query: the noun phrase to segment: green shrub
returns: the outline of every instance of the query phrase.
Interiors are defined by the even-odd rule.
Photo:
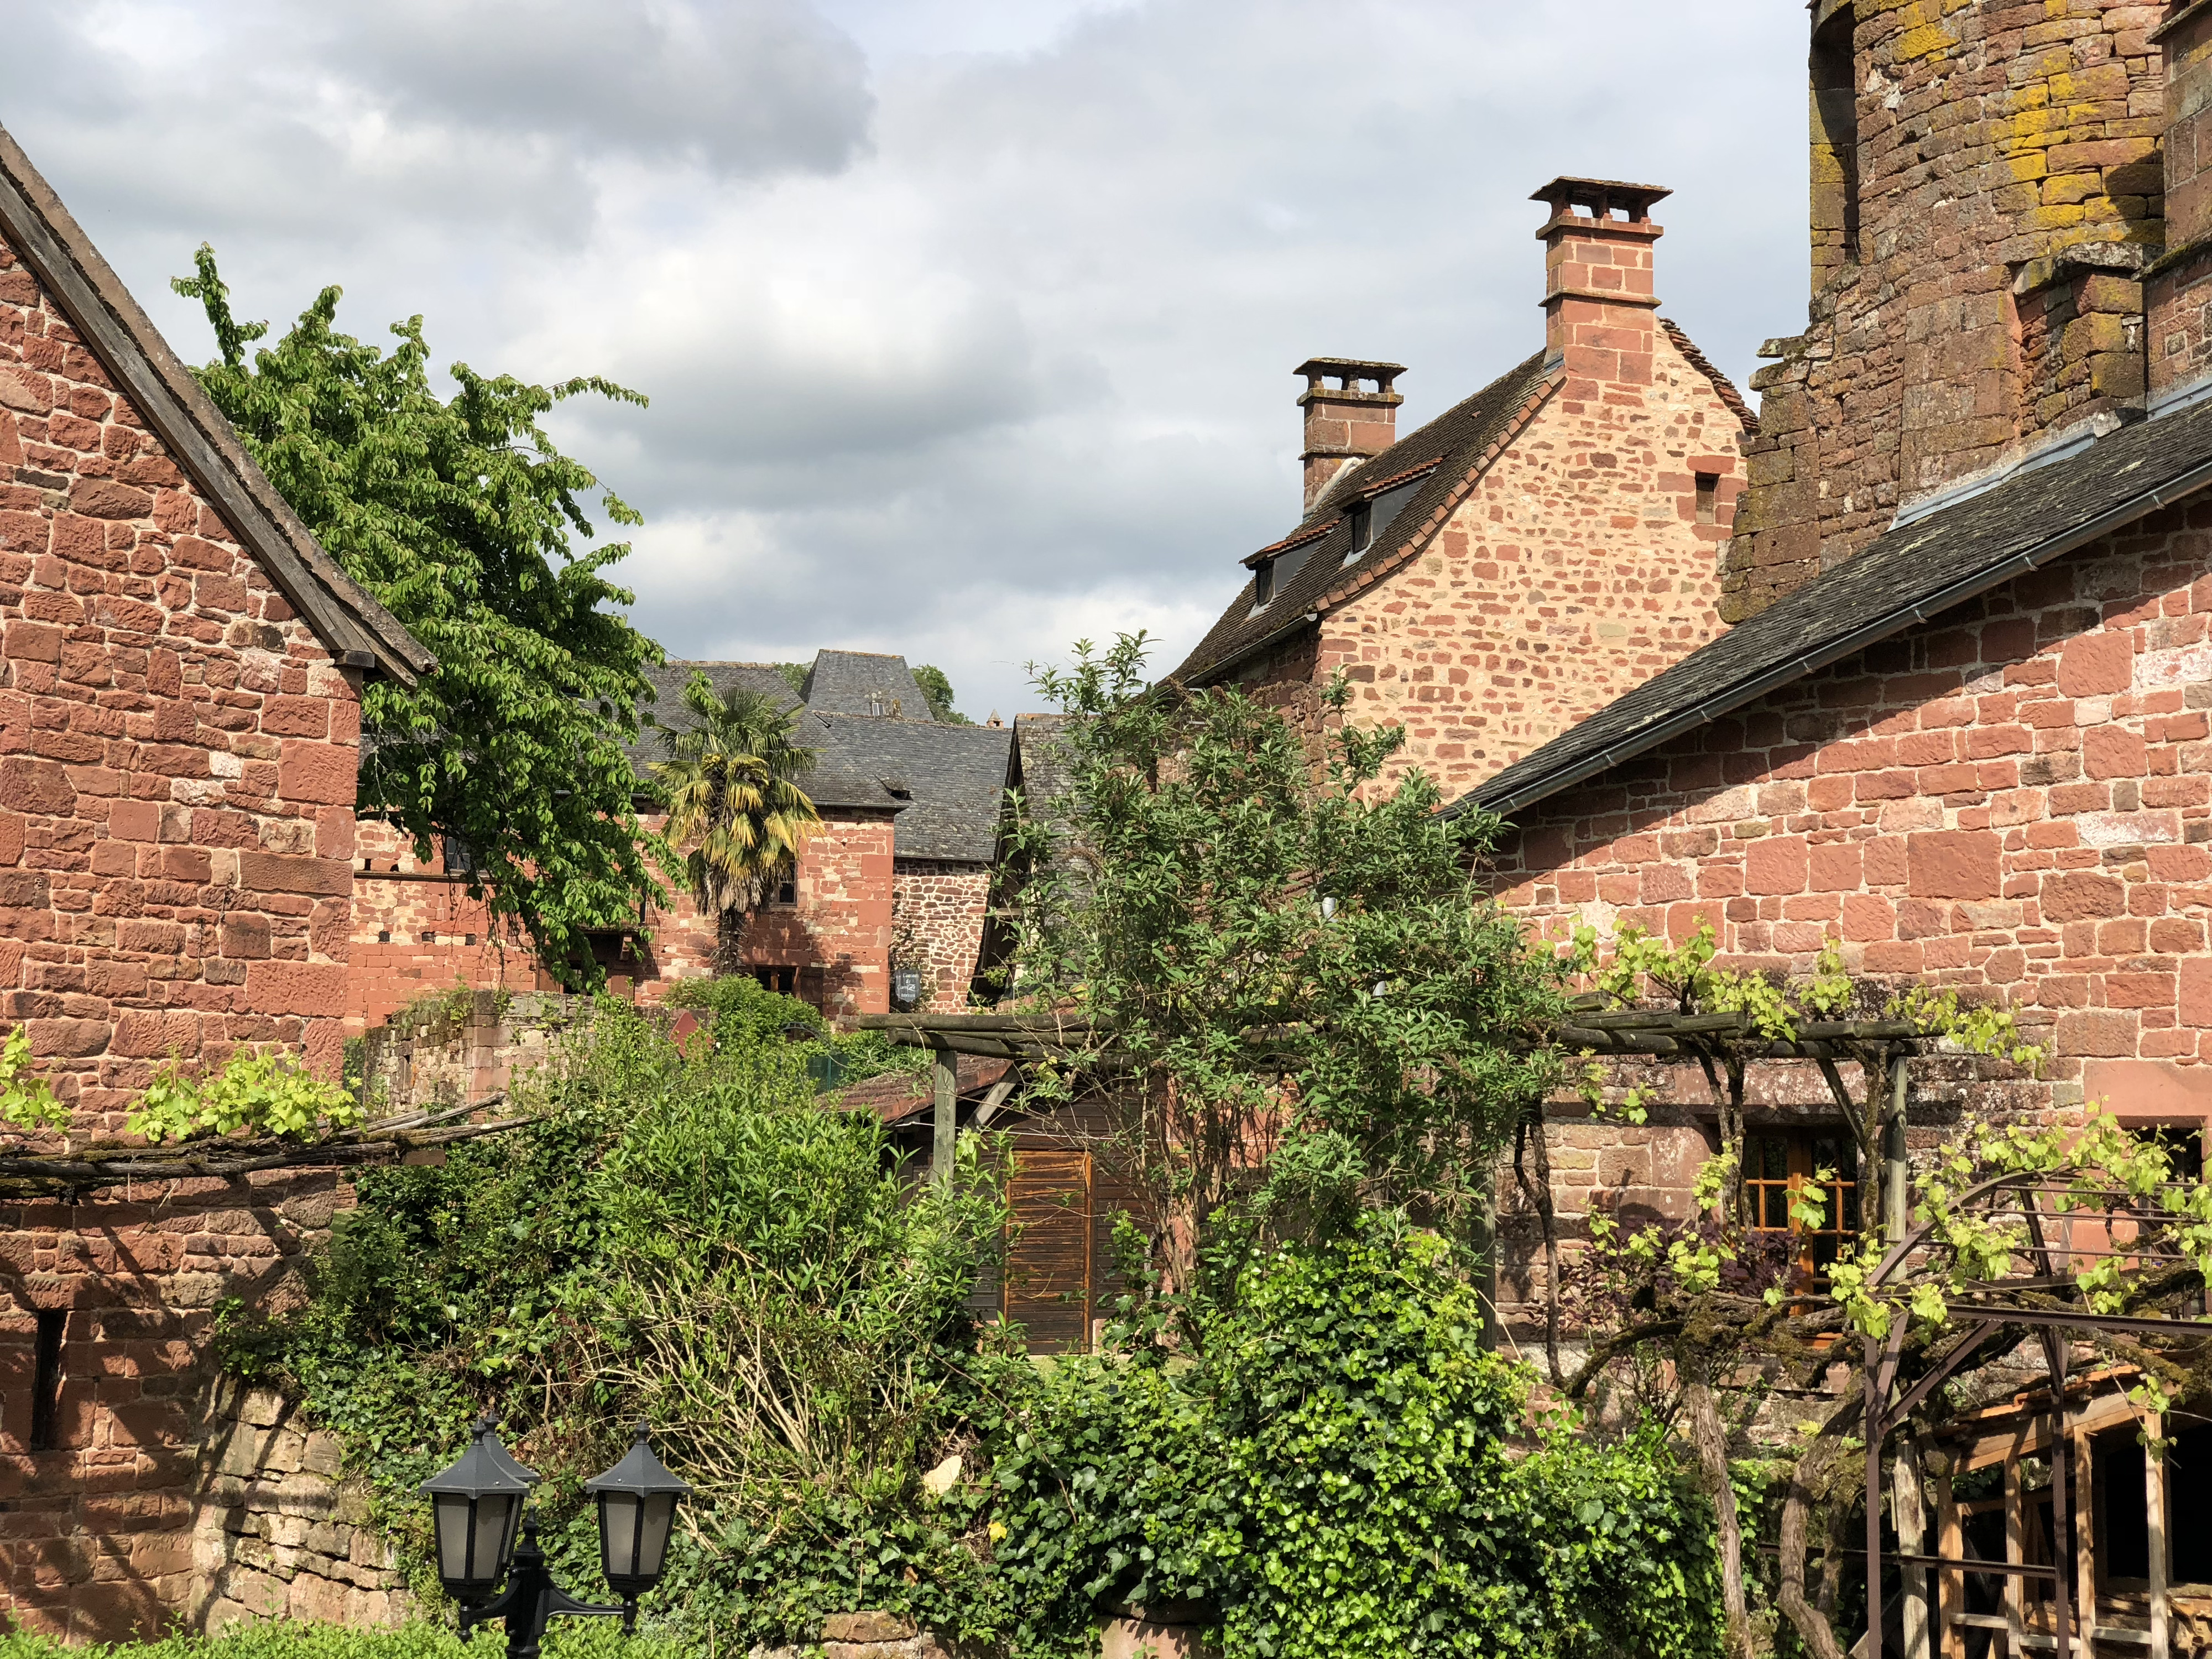
[[[1228,1659],[1394,1659],[1400,1654],[1516,1655],[1567,1659],[1624,1651],[1657,1659],[1698,1659],[1718,1651],[1717,1579],[1709,1510],[1677,1474],[1668,1443],[1656,1431],[1602,1447],[1567,1421],[1531,1419],[1528,1370],[1481,1349],[1476,1298],[1442,1240],[1376,1213],[1340,1247],[1289,1246],[1247,1263],[1233,1303],[1199,1312],[1205,1347],[1189,1365],[1076,1359],[1059,1365],[995,1436],[995,1559],[1017,1646],[1076,1652],[1103,1603],[1201,1598],[1219,1612]]]
[[[792,1042],[806,1058],[815,1061],[814,1074],[841,1086],[890,1071],[927,1070],[928,1057],[925,1050],[896,1046],[880,1031],[835,1033],[817,1010],[795,998],[771,991],[749,975],[679,981],[665,998],[668,1006],[692,1011],[702,1016],[716,1042],[726,1045]]]
[[[429,1589],[427,1516],[415,1487],[459,1451],[473,1416],[496,1408],[508,1447],[542,1474],[546,1550],[574,1594],[599,1595],[596,1534],[580,1483],[617,1459],[635,1420],[647,1421],[667,1462],[698,1486],[663,1609],[674,1632],[722,1624],[728,1637],[794,1634],[843,1593],[850,1571],[830,1571],[810,1593],[780,1570],[771,1607],[724,1592],[746,1577],[732,1553],[812,1535],[815,1516],[910,1510],[918,1471],[954,1433],[984,1368],[966,1301],[1001,1237],[1004,1216],[994,1183],[975,1165],[950,1193],[910,1180],[874,1115],[823,1109],[798,1045],[750,1028],[680,1053],[659,1018],[610,1000],[556,1065],[514,1089],[530,1127],[453,1147],[445,1164],[369,1170],[313,1267],[305,1304],[269,1319],[226,1310],[223,1355],[234,1373],[275,1382],[339,1437],[421,1588]]]

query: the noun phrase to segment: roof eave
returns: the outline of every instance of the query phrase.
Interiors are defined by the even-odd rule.
[[[1594,755],[1579,757],[1528,782],[1498,792],[1479,787],[1440,810],[1439,817],[1452,819],[1472,809],[1508,816],[1731,712],[1790,682],[1818,671],[2055,560],[2146,514],[2212,485],[2212,459],[2081,525],[2028,547],[1913,602],[1901,605],[1850,633],[1751,676]]]

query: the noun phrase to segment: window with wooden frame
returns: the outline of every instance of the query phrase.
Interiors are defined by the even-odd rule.
[[[1844,1133],[1819,1130],[1763,1130],[1747,1133],[1744,1142],[1746,1208],[1755,1230],[1799,1234],[1798,1268],[1808,1276],[1818,1276],[1835,1260],[1842,1240],[1856,1236],[1860,1227],[1855,1145]],[[1791,1215],[1792,1200],[1813,1184],[1816,1174],[1825,1169],[1832,1177],[1824,1184],[1825,1211],[1819,1227],[1803,1227]]]

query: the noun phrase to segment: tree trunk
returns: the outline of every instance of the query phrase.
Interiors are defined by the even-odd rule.
[[[728,908],[717,913],[714,970],[718,975],[727,976],[741,972],[744,939],[748,916],[744,910]]]
[[[1713,1502],[1718,1526],[1728,1650],[1732,1659],[1753,1659],[1756,1650],[1747,1606],[1743,1574],[1741,1521],[1728,1467],[1726,1432],[1711,1387],[1709,1355],[1698,1354],[1677,1359],[1686,1379],[1684,1395],[1705,1488]]]
[[[1524,1117],[1517,1128],[1514,1164],[1517,1182],[1540,1218],[1547,1274],[1546,1308],[1546,1352],[1550,1379],[1554,1387],[1563,1386],[1565,1378],[1559,1352],[1559,1259],[1544,1109],[1540,1099],[1532,1117]],[[1535,1154],[1535,1175],[1533,1183],[1524,1168],[1523,1150],[1533,1140]]]
[[[1814,1501],[1814,1490],[1841,1443],[1832,1432],[1825,1430],[1796,1461],[1782,1513],[1779,1531],[1779,1605],[1814,1659],[1844,1659],[1831,1624],[1822,1607],[1808,1602],[1804,1593],[1808,1518]],[[1823,1601],[1832,1601],[1832,1585],[1823,1583]]]

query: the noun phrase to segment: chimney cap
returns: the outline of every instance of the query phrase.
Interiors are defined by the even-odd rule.
[[[1317,356],[1302,362],[1292,373],[1306,377],[1309,390],[1298,399],[1302,404],[1310,400],[1400,403],[1403,397],[1394,391],[1395,378],[1406,372],[1405,365],[1379,361]],[[1377,385],[1373,392],[1360,390],[1357,382],[1373,380]],[[1323,382],[1331,379],[1339,385],[1325,388]]]
[[[1593,217],[1604,220],[1615,207],[1625,210],[1632,223],[1647,220],[1650,206],[1673,194],[1668,187],[1617,180],[1562,176],[1539,188],[1529,199],[1547,204],[1556,215],[1565,213],[1571,206],[1588,209]]]

